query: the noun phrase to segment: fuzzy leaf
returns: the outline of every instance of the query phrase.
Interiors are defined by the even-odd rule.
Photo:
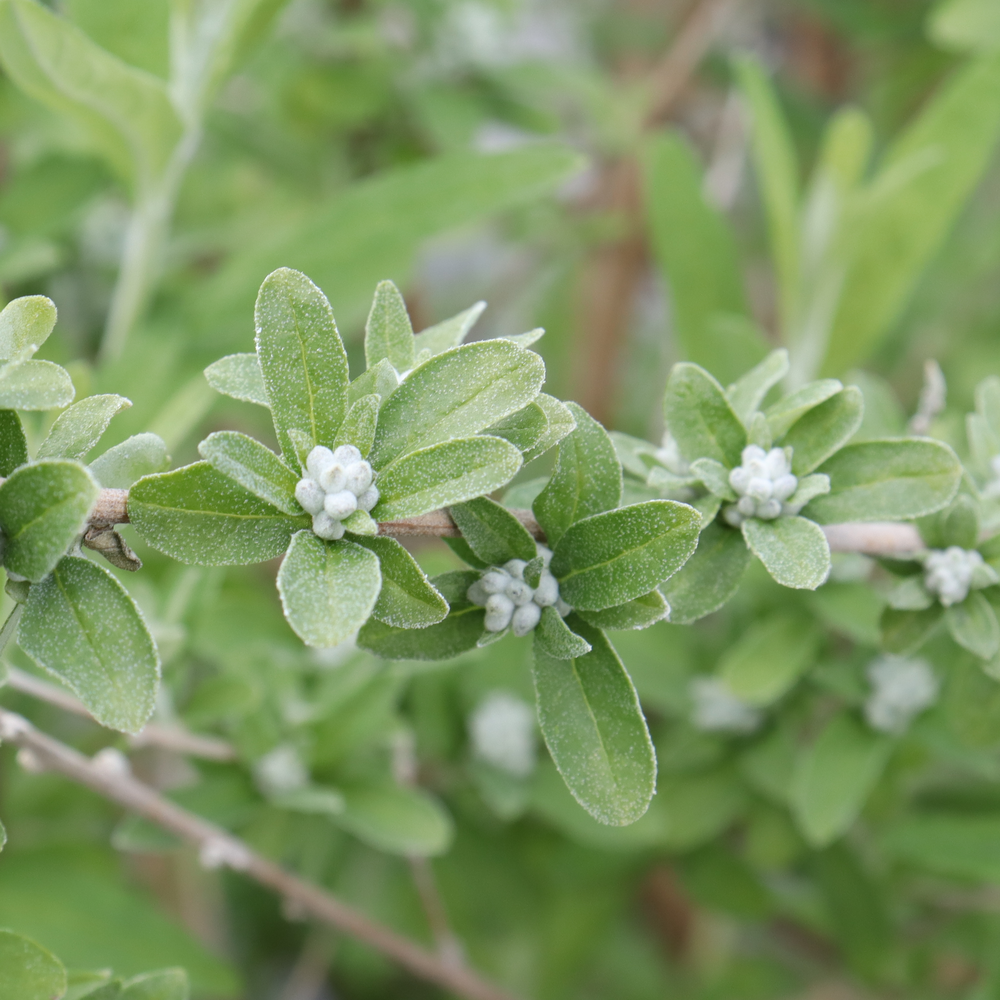
[[[575,799],[596,819],[606,825],[623,826],[636,821],[646,812],[655,790],[656,760],[635,688],[616,653],[602,632],[571,616],[568,625],[593,647],[586,655],[566,660],[549,657],[536,645],[533,671],[541,730],[552,758]]]
[[[325,542],[309,531],[300,531],[295,534],[278,574],[277,584],[285,615],[293,629],[307,645],[322,648],[337,646],[355,634],[369,618],[379,596],[381,579],[379,559],[373,551],[351,541]]]
[[[837,379],[825,379],[809,383],[779,400],[764,412],[772,435],[775,440],[781,439],[795,423],[809,411],[843,390],[843,386]]]
[[[234,431],[220,431],[212,434],[198,445],[199,454],[218,472],[226,476],[285,514],[294,515],[301,514],[302,510],[295,498],[295,487],[300,477],[281,461],[270,449],[247,435]]]
[[[554,607],[545,607],[539,622],[534,631],[534,648],[539,654],[558,660],[568,660],[583,656],[591,651],[591,644],[570,629]]]
[[[367,368],[371,368],[383,359],[388,359],[397,372],[408,371],[414,365],[414,336],[405,301],[393,281],[384,280],[378,284],[365,329],[365,352]]]
[[[805,413],[787,431],[781,444],[793,447],[792,462],[792,472],[797,476],[803,476],[813,471],[850,440],[862,423],[864,404],[860,388],[849,386]]]
[[[89,468],[102,487],[125,489],[144,476],[163,471],[169,467],[170,459],[165,442],[158,435],[148,432],[133,436],[109,449],[90,464]]]
[[[666,425],[677,442],[684,457],[691,461],[704,457],[714,459],[729,468],[740,464],[742,450],[747,442],[746,431],[730,405],[720,385],[708,372],[694,364],[681,363],[674,366],[667,383],[663,402]]]
[[[454,831],[451,818],[439,802],[423,790],[383,784],[343,788],[344,810],[333,819],[337,824],[377,850],[406,856],[427,857],[444,853],[452,842]]]
[[[368,369],[350,383],[348,391],[348,404],[354,404],[364,396],[374,394],[383,402],[398,388],[399,381],[395,370],[388,359],[384,359],[376,365]]]
[[[691,471],[713,495],[723,500],[734,501],[738,498],[729,481],[729,470],[719,462],[713,459],[701,458],[691,464]]]
[[[423,331],[416,337],[414,346],[417,354],[427,351],[433,356],[460,345],[485,309],[487,304],[483,301],[479,301],[468,309]]]
[[[814,590],[827,580],[831,566],[830,550],[824,534],[819,526],[803,517],[782,517],[773,521],[765,521],[754,518],[746,520],[742,526],[743,536],[752,552],[759,558],[772,577],[779,583],[790,588]]]
[[[334,448],[345,444],[354,445],[361,453],[363,457],[367,457],[371,450],[375,434],[381,400],[379,394],[371,393],[358,399],[352,403],[334,441]]]
[[[11,362],[0,368],[0,408],[39,411],[61,408],[72,402],[75,392],[70,376],[63,368],[49,361],[29,360],[22,362]]]
[[[131,401],[124,397],[113,394],[90,396],[71,406],[57,417],[48,434],[40,446],[37,454],[37,458],[61,458],[82,460],[97,443],[114,416],[123,410],[131,407]]]
[[[31,587],[19,631],[19,644],[33,660],[59,678],[75,692],[93,716],[104,725],[129,733],[138,733],[154,710],[160,671],[158,652],[137,606],[111,573],[86,559],[73,556],[62,558],[49,577]]]
[[[357,509],[350,515],[344,519],[342,523],[347,531],[360,536],[376,536],[378,533],[378,523],[365,511],[361,509]]]
[[[935,603],[935,599],[925,588],[920,577],[912,576],[901,581],[891,590],[887,596],[888,605],[895,610],[925,610]]]
[[[379,558],[382,583],[378,598],[371,615],[382,622],[399,628],[422,629],[443,621],[449,612],[449,605],[438,591],[434,588],[421,568],[407,550],[393,537],[360,537],[355,540],[357,544],[375,553]]]
[[[1000,649],[1000,627],[993,607],[981,592],[973,591],[960,603],[947,608],[944,616],[947,627],[955,642],[984,660],[992,659]]]
[[[269,407],[267,394],[258,358],[255,353],[242,353],[226,356],[209,365],[203,372],[210,386],[218,392],[239,400]]]
[[[187,973],[182,969],[176,968],[142,974],[131,978],[122,984],[122,990],[115,1000],[189,1000],[190,994]],[[94,997],[94,1000],[105,1000],[105,997]]]
[[[540,438],[531,448],[524,452],[524,464],[537,458],[559,443],[575,429],[576,421],[570,408],[553,397],[544,393],[539,393],[534,402],[543,410],[547,420],[547,428]]]
[[[522,409],[485,429],[485,433],[503,438],[516,446],[522,453],[531,452],[548,432],[548,419],[542,407],[536,402],[532,402]]]
[[[25,296],[9,302],[0,312],[0,361],[26,359],[35,353],[48,338],[55,326],[57,315],[54,303],[45,296]]]
[[[480,496],[463,504],[451,506],[449,512],[475,556],[488,565],[500,566],[512,559],[533,560],[538,553],[535,541],[521,522],[505,508],[486,497]]]
[[[1,996],[6,1000],[54,1000],[63,996],[67,987],[67,975],[62,963],[49,952],[33,941],[9,930],[0,930],[0,964],[4,977]]]
[[[747,425],[753,415],[760,407],[771,388],[779,383],[787,373],[789,366],[788,351],[783,348],[771,352],[756,366],[727,388],[726,397],[740,421]]]
[[[0,410],[0,476],[9,477],[14,470],[28,461],[27,443],[23,427],[19,415],[13,410]]]
[[[919,520],[918,527],[922,539],[929,548],[944,549],[952,545],[967,549],[974,549],[978,543],[981,526],[976,502],[968,494],[960,493],[946,508]]]
[[[889,652],[901,655],[907,655],[914,652],[923,645],[940,622],[945,609],[939,604],[935,603],[928,608],[920,610],[899,610],[888,607],[883,611],[880,622],[881,645]]]
[[[657,589],[650,592],[624,604],[597,611],[577,611],[578,616],[592,626],[606,630],[628,630],[643,629],[669,616],[670,606]]]

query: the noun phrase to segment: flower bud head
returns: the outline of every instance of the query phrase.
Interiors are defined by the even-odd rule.
[[[527,564],[526,560],[517,559],[513,559],[504,564],[504,569],[512,576],[518,579],[523,579],[523,572]]]
[[[512,630],[516,636],[523,637],[533,630],[537,625],[541,616],[541,608],[530,600],[517,608],[512,615]]]
[[[340,520],[332,517],[324,510],[313,516],[312,527],[315,534],[322,539],[331,541],[338,540],[343,537],[345,530],[343,525]]]
[[[357,509],[357,497],[347,489],[336,493],[328,493],[325,498],[324,507],[327,514],[334,518],[342,519],[349,516]]]
[[[536,604],[541,607],[553,606],[559,598],[559,592],[558,583],[551,573],[546,570],[541,575],[538,586],[535,590],[533,599]]]
[[[371,467],[367,461],[361,460],[347,467],[345,471],[345,488],[359,497],[363,494],[372,483],[373,475]]]
[[[295,497],[304,510],[311,514],[318,514],[324,508],[325,492],[313,478],[302,478],[297,484],[295,490]]]
[[[338,462],[334,462],[323,471],[319,478],[319,484],[327,494],[332,494],[340,492],[345,488],[346,476],[342,465]]]
[[[515,606],[519,607],[532,601],[533,594],[533,590],[527,583],[522,580],[512,578],[505,591],[512,600]]]
[[[367,512],[370,512],[378,502],[380,494],[376,486],[372,485],[357,498],[358,507]]]
[[[495,593],[490,595],[486,603],[485,627],[488,632],[500,632],[508,627],[514,612],[514,604],[510,597],[503,593]]]
[[[486,573],[481,579],[482,585],[487,594],[491,594],[504,592],[507,586],[511,581],[511,577],[505,571],[498,569],[493,569]]]
[[[317,446],[312,449],[307,457],[306,464],[309,475],[315,480],[319,482],[323,473],[335,462],[334,454],[330,449],[323,446]]]
[[[337,462],[346,467],[362,460],[362,456],[358,448],[352,445],[342,445],[334,450],[333,455]]]

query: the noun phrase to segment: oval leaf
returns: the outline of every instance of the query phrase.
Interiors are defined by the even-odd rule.
[[[365,329],[365,347],[366,367],[371,368],[383,359],[388,359],[397,372],[408,371],[414,364],[414,336],[405,301],[393,281],[385,280],[378,283]]]
[[[12,363],[0,369],[0,408],[39,411],[61,408],[72,402],[75,392],[71,378],[63,368],[53,362],[40,360],[31,360],[20,363]]]
[[[808,411],[793,424],[782,441],[782,446],[792,446],[792,472],[800,477],[810,473],[850,440],[861,424],[864,411],[862,391],[853,385],[837,393]]]
[[[826,581],[830,571],[831,559],[828,541],[819,526],[805,518],[796,516],[767,521],[752,518],[745,521],[742,526],[743,536],[752,552],[759,558],[772,577],[779,583],[789,588],[814,590]]]
[[[28,461],[27,443],[22,423],[16,411],[0,409],[0,476],[7,477],[17,468]]]
[[[17,298],[8,303],[0,312],[0,361],[31,357],[48,338],[54,328],[57,318],[57,310],[50,298],[36,295]]]
[[[109,449],[90,464],[90,470],[104,488],[126,489],[142,477],[166,470],[169,466],[170,459],[165,442],[156,434],[147,432],[135,435]]]
[[[450,846],[454,833],[452,820],[441,804],[427,793],[417,789],[386,784],[343,789],[344,811],[333,818],[336,823],[376,849],[402,855],[425,857],[444,853]]]
[[[0,993],[6,1000],[54,1000],[65,993],[67,986],[67,974],[61,962],[45,949],[31,940],[8,930],[0,930],[0,967],[3,977]]]
[[[518,519],[504,507],[485,497],[478,497],[465,503],[451,506],[449,512],[475,556],[486,565],[500,566],[512,559],[532,560],[537,554],[537,546],[532,536]]]
[[[593,626],[607,630],[630,630],[643,629],[669,616],[670,606],[658,589],[650,592],[624,604],[597,611],[579,611],[579,616]]]
[[[38,451],[37,458],[62,458],[82,460],[97,443],[116,414],[132,406],[131,400],[111,393],[89,397],[71,406],[56,419]]]
[[[379,558],[382,582],[378,598],[372,613],[373,617],[387,624],[401,628],[422,629],[443,621],[449,612],[449,605],[442,595],[434,588],[416,561],[397,540],[387,537],[358,537],[356,543],[376,554]]]
[[[281,461],[270,449],[247,435],[233,431],[221,431],[212,434],[198,445],[199,453],[218,471],[286,514],[295,515],[303,512],[295,497],[295,489],[300,477]]]
[[[704,457],[715,459],[730,468],[740,464],[742,450],[747,444],[745,429],[733,410],[720,385],[707,371],[697,365],[685,362],[674,366],[667,383],[663,402],[666,425],[677,442],[684,457],[689,461]]]
[[[591,651],[591,644],[570,629],[554,607],[547,607],[543,609],[539,623],[534,631],[534,645],[539,654],[559,660],[568,660],[586,655]]]
[[[754,623],[724,655],[719,666],[719,672],[729,690],[740,699],[752,705],[765,706],[780,698],[812,664],[821,638],[816,629],[809,620],[785,615],[776,615],[761,622]]]
[[[218,392],[239,400],[270,407],[258,358],[255,353],[241,353],[224,357],[211,364],[203,372],[210,386]]]
[[[993,607],[981,592],[973,591],[960,603],[946,609],[944,617],[949,631],[955,642],[984,660],[992,659],[1000,649],[1000,625]]]

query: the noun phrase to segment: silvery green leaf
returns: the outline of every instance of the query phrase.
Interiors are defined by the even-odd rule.
[[[691,464],[692,473],[696,475],[704,486],[718,498],[729,501],[735,501],[738,497],[729,482],[729,469],[714,459],[706,458],[700,458]]]
[[[508,335],[502,338],[510,341],[522,347],[527,348],[534,344],[543,336],[545,332],[544,328],[535,328],[534,330],[519,334]]]
[[[726,389],[726,396],[735,413],[744,425],[748,424],[752,416],[760,407],[768,392],[787,374],[789,363],[787,350],[783,348],[772,351],[758,364]]]
[[[40,411],[61,408],[72,402],[75,392],[70,376],[62,367],[49,361],[39,360],[30,360],[22,362],[9,362],[0,368],[0,408]]]
[[[255,353],[241,353],[227,356],[215,361],[204,370],[204,375],[210,386],[218,392],[239,400],[269,407],[268,399],[258,358]]]
[[[692,488],[698,489],[701,481],[696,476],[679,476],[658,465],[654,465],[649,469],[645,484],[656,490],[667,499],[678,499],[683,496],[690,495]]]
[[[112,419],[118,413],[132,406],[131,400],[113,393],[89,397],[71,406],[58,416],[38,450],[37,458],[61,458],[82,460],[97,443]]]
[[[383,403],[395,390],[399,383],[396,371],[388,359],[384,359],[373,367],[368,369],[350,383],[348,391],[348,404],[353,404],[366,395],[376,394]]]
[[[918,517],[933,512],[949,502],[958,488],[962,473],[961,465],[951,448],[942,443],[926,439],[899,439],[867,442],[847,445],[825,462],[819,471],[830,476],[831,493],[812,500],[802,513],[821,524],[851,521],[901,520]]]
[[[572,411],[564,404],[550,395],[539,393],[534,402],[543,410],[547,419],[547,428],[541,437],[524,455],[525,464],[539,457],[559,443],[574,430],[576,423]]]
[[[23,427],[19,416],[14,410],[0,409],[0,476],[7,477],[17,468],[28,461],[28,454],[27,443]]]
[[[479,301],[468,309],[421,332],[415,339],[415,349],[418,353],[426,351],[433,356],[460,345],[485,309],[487,304],[483,301]]]
[[[554,547],[569,527],[582,518],[618,507],[622,494],[622,472],[613,443],[604,428],[577,404],[571,402],[568,406],[576,425],[575,429],[560,442],[557,462],[549,482],[535,499],[532,508],[548,539],[549,545]]]
[[[422,790],[386,783],[382,784],[342,788],[346,808],[333,820],[340,826],[377,850],[406,856],[427,857],[444,853],[452,842],[454,831],[451,818],[439,801]]]
[[[993,607],[984,595],[974,590],[960,603],[947,608],[944,615],[945,622],[952,637],[958,644],[982,659],[988,660],[994,657],[1000,648],[1000,627]]]
[[[791,516],[768,521],[751,518],[742,523],[743,536],[752,552],[759,558],[772,577],[779,583],[790,588],[814,590],[827,580],[831,566],[830,548],[822,530],[817,524],[803,517]]]
[[[334,441],[334,448],[347,444],[356,446],[363,457],[367,457],[371,449],[375,434],[381,400],[378,394],[372,393],[358,399],[352,403]]]
[[[656,455],[657,450],[656,446],[640,438],[618,431],[611,431],[609,434],[624,470],[645,481],[650,471],[659,461]]]
[[[512,559],[533,560],[537,554],[536,543],[521,521],[505,508],[484,496],[480,496],[462,504],[450,506],[449,512],[475,556],[488,565],[500,566]]]
[[[541,617],[533,633],[533,642],[535,650],[542,655],[557,660],[568,660],[583,656],[591,651],[591,644],[571,630],[555,608],[550,606],[543,609]]]
[[[277,584],[285,615],[292,628],[307,645],[322,648],[336,646],[353,636],[367,621],[378,599],[381,583],[379,560],[374,552],[351,541],[324,542],[310,531],[300,531],[295,534],[278,574]]]
[[[48,338],[55,326],[57,313],[54,303],[45,296],[25,296],[11,301],[0,312],[0,361],[24,360],[33,355]]]
[[[330,446],[346,414],[349,378],[347,357],[338,332],[331,307],[322,292],[304,275],[288,268],[280,268],[269,275],[261,286],[255,309],[257,353],[281,451],[290,461],[296,453],[288,432],[293,428],[306,434],[313,444]]]
[[[342,813],[345,807],[344,796],[334,788],[314,785],[311,785],[269,797],[269,803],[277,808],[314,815],[336,816]]]
[[[63,996],[67,987],[67,975],[62,963],[48,951],[28,938],[7,930],[0,929],[0,969],[4,970],[4,993],[12,1000],[52,1000]]]
[[[186,971],[179,968],[165,970],[141,974],[125,981],[117,1000],[189,1000],[190,994],[189,985]]]
[[[971,497],[964,493],[959,493],[949,505],[941,510],[918,520],[918,529],[925,544],[930,548],[944,549],[952,545],[967,549],[975,548],[978,543],[981,528],[978,505]]]
[[[887,595],[888,607],[898,610],[925,610],[935,603],[935,598],[926,590],[920,577],[912,576],[901,580]]]
[[[484,433],[503,438],[513,444],[523,453],[531,452],[548,432],[548,419],[543,408],[533,401],[525,407],[485,429]]]
[[[231,479],[285,514],[300,515],[303,510],[294,497],[299,476],[264,445],[247,435],[234,431],[220,431],[211,434],[198,445],[199,453],[215,470]]]
[[[102,487],[125,489],[144,476],[164,471],[170,466],[170,458],[165,443],[158,435],[146,432],[131,437],[109,449],[91,463],[89,468]]]
[[[284,553],[295,530],[308,526],[309,516],[290,517],[216,470],[207,462],[198,462],[174,471],[143,477],[130,489],[128,506],[131,523],[148,543],[182,562],[204,565],[240,565],[264,561]]]
[[[669,621],[678,624],[689,624],[722,607],[737,591],[751,556],[740,531],[713,522],[702,531],[696,551],[680,570],[660,586],[670,608]]]
[[[806,412],[789,428],[782,442],[785,447],[792,446],[792,472],[798,477],[811,472],[850,440],[861,425],[864,407],[861,391],[854,385],[842,390]]]
[[[470,436],[524,407],[537,396],[545,377],[543,363],[540,357],[507,341],[493,340],[464,345],[442,353],[419,365],[383,404],[370,461],[379,471],[406,454],[458,437]]]
[[[742,450],[746,444],[746,431],[730,405],[720,385],[709,373],[699,366],[686,362],[675,365],[668,379],[663,402],[666,425],[677,442],[683,456],[690,461],[703,457],[715,459],[730,468],[740,464]]]
[[[880,621],[881,644],[886,651],[900,655],[908,655],[914,652],[924,644],[938,625],[944,613],[944,608],[936,602],[924,610],[899,610],[888,607],[883,611]]]
[[[826,474],[814,473],[800,479],[795,493],[789,498],[788,502],[794,509],[799,510],[816,497],[828,494],[831,488],[830,479]]]
[[[577,615],[592,626],[606,630],[628,630],[643,629],[669,616],[670,608],[667,602],[658,590],[654,590],[629,602],[598,611],[578,611]]]
[[[701,520],[699,513],[690,506],[666,500],[654,500],[587,517],[571,525],[556,545],[550,567],[560,586],[560,596],[572,606],[588,610],[600,610],[620,605],[646,594],[672,575],[690,558],[698,543]]]
[[[23,602],[17,601],[0,628],[0,655],[4,652],[16,635],[21,617],[25,606]],[[0,686],[7,682],[7,669],[5,664],[0,673]],[[27,595],[30,595],[30,585],[27,585]],[[0,849],[2,849],[2,843],[0,843]]]
[[[40,581],[50,572],[86,527],[88,515],[98,496],[99,487],[92,475],[78,463],[65,460],[46,460],[19,468],[0,487],[0,520],[6,541],[4,564],[6,568],[32,581]]]
[[[365,511],[359,508],[342,521],[346,531],[361,536],[376,536],[378,533],[378,523]]]
[[[533,671],[541,730],[553,760],[574,798],[599,822],[620,827],[634,822],[646,812],[655,790],[656,760],[636,691],[616,652],[602,632],[572,615],[567,625],[591,645],[589,654],[571,659],[556,659],[547,655],[536,645]]]
[[[372,514],[379,522],[415,516],[445,506],[450,506],[498,489],[510,481],[522,465],[521,453],[507,441],[489,436],[476,436],[445,441],[405,455],[379,474],[377,482],[381,497]]]
[[[393,281],[385,280],[378,284],[365,329],[365,352],[367,367],[371,368],[383,359],[388,359],[398,373],[407,371],[414,365],[414,336],[405,301]]]
[[[154,710],[160,669],[158,652],[140,612],[126,591],[110,572],[84,558],[68,556],[62,559],[46,579],[32,585],[19,630],[18,644],[35,661],[70,687],[100,723],[127,733],[139,733]]]
[[[429,581],[448,603],[451,611],[443,621],[425,628],[415,629],[394,627],[372,618],[362,627],[357,640],[359,646],[385,659],[444,660],[475,648],[484,628],[484,609],[473,604],[467,598],[468,589],[480,578],[480,573],[473,571],[454,571],[434,577]]]
[[[449,605],[432,584],[409,552],[392,537],[360,537],[355,542],[375,553],[379,559],[382,583],[377,601],[371,614],[373,618],[398,628],[422,629],[443,621],[449,612]]]
[[[786,434],[790,427],[806,413],[843,389],[842,383],[835,379],[823,379],[808,384],[784,397],[768,408],[765,412],[774,439],[779,440]]]
[[[715,521],[722,504],[722,500],[718,497],[711,494],[708,494],[702,497],[691,500],[690,505],[701,514],[701,526],[703,530]]]
[[[773,436],[770,425],[763,413],[757,412],[751,416],[748,427],[748,444],[754,444],[768,451],[773,447]]]

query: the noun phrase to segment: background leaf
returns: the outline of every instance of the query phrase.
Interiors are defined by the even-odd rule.
[[[414,364],[414,336],[405,302],[396,285],[385,279],[377,285],[375,295],[366,325],[365,336],[365,354],[367,367],[371,368],[384,358],[389,360],[398,372],[408,371]]]
[[[0,969],[4,969],[4,981],[0,994],[6,1000],[51,1000],[62,996],[66,988],[66,971],[58,959],[39,945],[27,938],[8,930],[0,930]]]
[[[131,401],[114,393],[88,397],[73,405],[59,415],[39,447],[37,458],[60,458],[83,460],[100,439],[113,417],[124,409],[131,407]]]

